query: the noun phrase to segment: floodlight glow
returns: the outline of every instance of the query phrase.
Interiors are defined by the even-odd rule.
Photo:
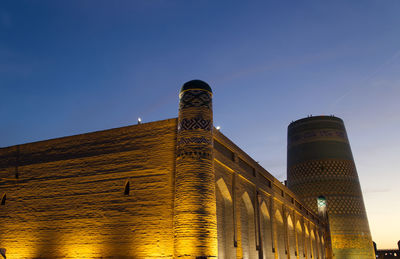
[[[323,196],[319,196],[317,199],[318,213],[320,216],[325,217],[326,215],[327,207],[326,198]]]
[[[318,208],[326,208],[326,198],[323,196],[319,196],[317,200],[318,206]]]

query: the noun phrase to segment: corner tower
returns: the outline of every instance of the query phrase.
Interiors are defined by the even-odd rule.
[[[317,213],[317,197],[322,196],[326,197],[328,215],[331,233],[332,247],[335,258],[340,259],[375,259],[373,245],[358,176],[346,132],[343,121],[339,118],[331,116],[317,116],[301,119],[291,123],[288,127],[287,180],[288,187],[299,196],[307,206]]]
[[[176,163],[174,209],[174,231],[175,237],[174,248],[175,258],[217,258],[218,252],[216,209],[215,180],[213,169],[213,123],[212,100],[212,90],[208,84],[199,80],[193,80],[184,84],[179,95],[180,101],[179,106]]]

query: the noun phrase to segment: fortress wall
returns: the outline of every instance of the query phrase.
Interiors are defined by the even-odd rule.
[[[214,165],[216,185],[219,258],[259,258],[259,253],[264,258],[331,258],[326,252],[326,225],[314,214],[303,206],[298,197],[220,132],[214,129]]]
[[[177,119],[166,120],[33,143],[9,147],[0,149],[0,197],[6,192],[6,204],[0,206],[0,248],[7,248],[7,259],[38,258],[120,258],[171,258],[173,254],[173,177],[175,167],[176,133]],[[130,188],[129,196],[124,194],[125,185],[128,180]]]
[[[7,258],[124,258],[172,258],[174,246],[173,223],[173,190],[176,150],[176,139],[177,119],[167,120],[33,143],[0,149],[0,195],[6,193],[6,204],[0,206],[0,248],[7,248]],[[214,129],[214,169],[216,186],[218,242],[219,258],[258,258],[259,253],[264,258],[312,258],[326,258],[321,238],[326,234],[325,226],[316,215],[305,209],[294,194],[221,133]],[[129,180],[130,195],[124,195],[125,187]]]

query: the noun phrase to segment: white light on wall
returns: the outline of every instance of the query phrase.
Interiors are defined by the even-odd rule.
[[[142,119],[139,117],[138,118],[138,124],[141,124],[142,123]]]

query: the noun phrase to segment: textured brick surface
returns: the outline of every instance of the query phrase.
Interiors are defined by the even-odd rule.
[[[302,258],[321,258],[332,258],[330,254],[326,255],[326,247],[322,243],[321,237],[324,237],[327,230],[325,225],[321,223],[316,215],[307,210],[294,193],[281,183],[227,138],[216,130],[214,136],[214,166],[217,194],[217,216],[218,228],[219,258],[261,258],[267,259]],[[235,223],[231,228],[231,217]],[[310,231],[315,234],[313,240]],[[231,250],[236,243],[236,249]],[[294,225],[298,226],[295,232]],[[308,232],[305,236],[306,228]]]
[[[6,205],[0,207],[0,247],[7,248],[7,259],[41,258],[171,258],[173,254],[173,181],[177,120],[168,120],[57,139],[0,149],[1,164],[0,173],[0,193],[7,193]],[[130,181],[130,195],[124,195],[124,189],[126,181]],[[14,174],[17,166],[19,175],[17,180]],[[19,155],[18,164],[15,160]]]
[[[318,254],[322,249],[321,237],[326,231],[325,226],[315,214],[311,213],[294,193],[276,179],[221,133],[214,129],[214,136],[196,131],[183,133],[178,138],[178,119],[167,120],[16,146],[0,149],[0,195],[7,193],[6,205],[0,205],[0,248],[6,248],[8,259],[37,258],[171,258],[186,245],[196,253],[203,250],[197,245],[207,241],[204,251],[218,251],[219,258],[277,258],[293,258],[294,251],[302,258],[311,258],[313,248]],[[181,230],[182,243],[176,241],[177,230]],[[180,219],[174,218],[174,209],[183,215]],[[312,246],[310,232],[314,231],[316,238]],[[130,188],[129,195],[124,194],[127,181]],[[180,207],[173,203],[178,199],[183,199]],[[194,256],[186,254],[175,255],[178,258]],[[180,188],[174,185],[179,174]],[[216,144],[213,150],[210,146],[213,137]],[[296,234],[290,224],[297,226]],[[203,115],[203,119],[213,119]],[[194,115],[191,110],[187,116]],[[193,235],[193,229],[199,230]],[[212,222],[206,224],[202,220]]]

